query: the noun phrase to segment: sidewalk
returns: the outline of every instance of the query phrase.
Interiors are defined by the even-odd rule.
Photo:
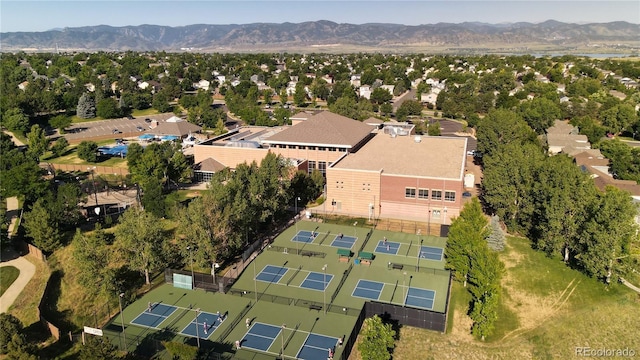
[[[25,144],[16,137],[15,136],[13,133],[6,130],[4,130],[4,133],[10,136],[11,136],[12,140],[16,146],[24,146]]]
[[[5,292],[0,299],[0,313],[6,313],[28,283],[35,273],[36,267],[24,257],[18,257],[9,261],[0,263],[0,271],[2,271],[2,267],[9,266],[15,266],[20,272],[18,277]],[[8,252],[3,252],[2,257],[11,256]]]

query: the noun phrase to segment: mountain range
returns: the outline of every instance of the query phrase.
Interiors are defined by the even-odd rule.
[[[294,51],[332,52],[381,51],[415,51],[420,49],[445,51],[522,50],[534,50],[548,51],[572,49],[605,48],[637,53],[640,48],[640,24],[620,22],[577,24],[550,20],[542,23],[530,23],[490,24],[473,22],[459,23],[442,23],[412,26],[397,24],[369,23],[357,25],[320,20],[300,23],[261,23],[218,25],[197,24],[177,27],[149,25],[115,27],[104,25],[57,29],[41,32],[8,32],[0,34],[0,46],[3,51],[51,51],[57,49],[61,51],[121,51],[125,50],[144,51],[172,51],[189,50],[205,52]]]

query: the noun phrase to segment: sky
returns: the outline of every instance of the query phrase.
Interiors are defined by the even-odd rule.
[[[44,31],[57,28],[100,25],[122,26],[147,24],[173,26],[182,26],[194,24],[244,24],[257,22],[274,23],[328,20],[340,23],[362,24],[367,23],[390,23],[410,25],[431,24],[442,22],[454,23],[471,22],[499,23],[528,22],[537,23],[552,19],[565,22],[580,23],[622,21],[640,24],[640,0],[560,0],[544,1],[522,0],[498,1],[475,0],[467,1],[456,0],[442,1],[429,0],[409,1],[373,1],[369,0],[341,1],[298,0],[292,1],[273,1],[269,0],[251,1],[238,0],[234,1],[205,0],[197,1],[165,0],[104,1],[92,0],[61,1],[55,0],[32,1],[16,0],[0,0],[0,32],[33,31]]]

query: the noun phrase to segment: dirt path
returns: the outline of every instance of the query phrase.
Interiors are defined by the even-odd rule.
[[[36,267],[24,257],[18,257],[12,260],[0,263],[0,271],[2,271],[2,267],[9,266],[14,266],[20,271],[19,276],[5,292],[0,299],[0,313],[6,313],[35,273]]]
[[[24,146],[25,144],[16,137],[15,136],[14,134],[10,132],[5,130],[4,133],[10,136],[11,136],[12,140],[16,146]]]

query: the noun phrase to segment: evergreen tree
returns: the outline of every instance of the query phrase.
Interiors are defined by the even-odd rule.
[[[59,137],[53,144],[51,147],[51,150],[54,156],[57,157],[61,156],[66,150],[69,144],[65,137]]]
[[[38,162],[39,160],[48,148],[48,141],[41,127],[37,125],[33,125],[28,135],[28,155]]]
[[[61,246],[62,236],[59,231],[59,225],[54,217],[46,206],[44,199],[40,197],[33,205],[31,211],[25,214],[25,228],[28,236],[32,239],[35,246],[36,246],[45,252],[52,252]]]
[[[377,314],[372,317],[364,320],[363,328],[361,334],[362,340],[358,345],[358,349],[363,359],[372,360],[387,360],[392,358],[389,349],[394,348],[394,339],[396,334],[390,324],[383,323],[382,320]]]
[[[96,142],[90,141],[82,141],[77,148],[77,154],[79,158],[88,162],[92,162],[92,163],[97,161],[97,156],[98,146]]]
[[[77,105],[76,114],[79,118],[86,119],[94,118],[96,115],[96,108],[95,101],[91,95],[87,93],[83,93],[79,100]]]
[[[489,236],[487,237],[487,241],[489,248],[495,251],[500,251],[504,250],[505,242],[505,234],[500,224],[499,217],[495,215],[491,217],[490,225],[491,230]]]

